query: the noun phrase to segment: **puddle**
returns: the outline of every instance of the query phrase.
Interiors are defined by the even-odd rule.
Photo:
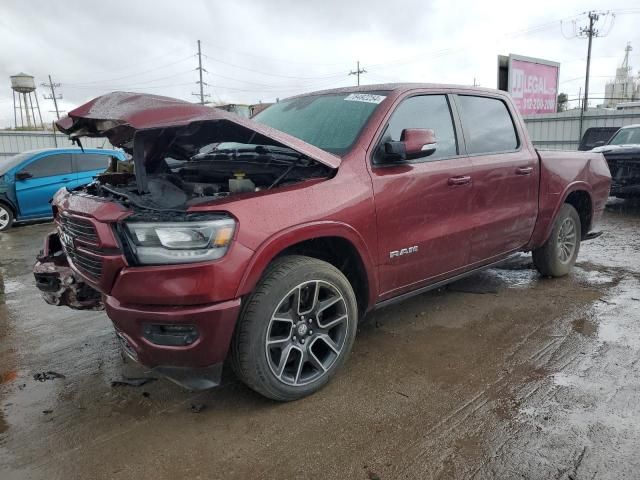
[[[586,336],[592,336],[599,330],[596,324],[586,318],[582,317],[577,319],[572,322],[572,329],[576,332]]]
[[[595,270],[585,270],[583,267],[585,266],[574,266],[574,274],[577,279],[582,283],[590,285],[605,285],[610,284],[615,282],[616,277],[606,272]]]
[[[14,280],[6,279],[4,282],[4,292],[0,290],[0,294],[2,293],[6,294],[5,295],[14,293],[24,288],[24,285]]]

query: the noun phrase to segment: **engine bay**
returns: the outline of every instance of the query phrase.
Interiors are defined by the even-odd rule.
[[[167,155],[156,156],[144,165],[145,189],[140,192],[140,183],[133,162],[114,164],[104,173],[98,176],[93,183],[81,188],[86,194],[111,198],[133,208],[157,210],[185,210],[191,206],[221,199],[231,195],[268,190],[313,178],[326,178],[332,175],[333,170],[291,149],[284,147],[226,142],[201,147],[196,154],[186,158],[177,158],[168,148]]]

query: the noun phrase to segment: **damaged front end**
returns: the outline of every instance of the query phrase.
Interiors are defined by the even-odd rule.
[[[635,146],[616,149],[603,152],[608,164],[612,176],[611,195],[621,198],[640,197],[640,144]]]
[[[159,96],[116,92],[93,100],[73,111],[66,117],[57,122],[58,128],[73,140],[83,136],[108,138],[113,145],[121,148],[131,155],[133,160],[133,172],[107,172],[83,190],[87,194],[116,201],[134,210],[185,211],[193,206],[215,201],[240,193],[257,193],[305,180],[331,177],[340,164],[340,158],[328,152],[266,125],[217,109]]]
[[[101,293],[90,286],[70,267],[59,236],[59,232],[51,232],[45,239],[44,248],[36,258],[36,263],[33,269],[37,288],[41,291],[42,296],[47,303],[56,306],[66,306],[73,309],[82,310],[103,310],[104,306]]]
[[[79,309],[103,309],[101,293],[107,293],[119,267],[126,265],[153,265],[172,263],[165,257],[143,258],[143,251],[157,249],[188,261],[185,249],[222,247],[222,238],[198,238],[219,230],[220,219],[194,218],[194,206],[203,214],[220,212],[216,206],[229,198],[266,195],[278,189],[303,182],[321,181],[332,177],[340,164],[340,157],[266,125],[217,109],[160,96],[115,92],[95,99],[70,112],[69,116],[57,121],[58,129],[74,140],[84,137],[107,137],[113,146],[121,148],[131,156],[131,161],[114,163],[91,183],[68,192],[60,192],[53,201],[58,232],[50,234],[34,268],[37,286],[48,303]],[[70,197],[84,199],[96,208],[107,203],[117,204],[120,209],[118,219],[110,218],[105,225],[99,221],[92,224],[92,210],[67,211]],[[97,271],[111,261],[109,278]],[[175,229],[171,222],[187,222],[189,228]],[[70,226],[62,223],[70,216],[77,223]],[[91,225],[103,225],[100,235]],[[103,242],[107,236],[110,247],[105,251]],[[201,259],[193,254],[190,261]]]

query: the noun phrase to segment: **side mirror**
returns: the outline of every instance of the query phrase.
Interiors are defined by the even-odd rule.
[[[24,180],[29,179],[33,177],[33,175],[26,171],[20,171],[15,174],[15,178],[18,180]]]
[[[384,144],[384,150],[387,158],[398,161],[414,159],[420,158],[432,155],[436,151],[437,145],[434,131],[430,129],[404,129],[401,134],[400,141],[389,141]]]

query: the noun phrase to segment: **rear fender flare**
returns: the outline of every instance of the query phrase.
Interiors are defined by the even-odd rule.
[[[538,224],[535,228],[530,247],[534,249],[544,244],[550,237],[554,224],[556,218],[562,206],[566,201],[569,195],[576,191],[584,191],[589,195],[591,202],[592,212],[595,207],[593,203],[593,195],[592,188],[586,181],[575,181],[566,186],[566,187],[561,194],[557,195],[558,201],[555,202],[552,213],[545,225]]]
[[[378,294],[378,283],[376,271],[368,247],[359,233],[352,227],[344,223],[331,221],[320,221],[295,226],[282,231],[259,246],[244,273],[237,291],[236,297],[247,295],[254,289],[267,267],[275,257],[287,248],[304,241],[325,237],[339,237],[351,243],[355,248],[359,255],[366,274],[369,288],[368,308],[374,305]]]

